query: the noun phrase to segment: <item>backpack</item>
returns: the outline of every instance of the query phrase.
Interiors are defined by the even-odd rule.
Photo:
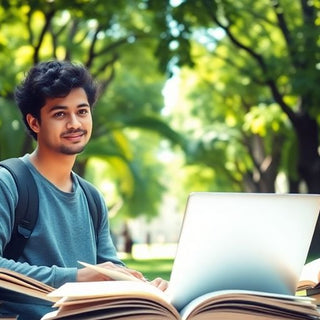
[[[38,217],[39,205],[39,199],[37,186],[31,173],[26,164],[21,159],[15,158],[10,158],[0,162],[0,166],[4,167],[10,172],[14,179],[18,190],[18,202],[15,211],[15,219],[14,226],[10,241],[6,246],[3,253],[3,257],[16,260],[20,257],[36,223]],[[101,219],[102,209],[99,195],[96,189],[88,182],[79,176],[77,176],[80,185],[85,193],[88,203],[90,213],[92,217],[94,227],[96,234],[96,238]]]

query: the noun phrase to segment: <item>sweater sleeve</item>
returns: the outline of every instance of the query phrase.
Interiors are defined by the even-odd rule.
[[[4,168],[0,168],[0,177],[1,175],[0,184],[0,244],[0,252],[1,258],[5,247],[8,242],[9,242],[14,223],[14,213],[18,198],[17,188],[15,184],[14,180],[10,173]]]

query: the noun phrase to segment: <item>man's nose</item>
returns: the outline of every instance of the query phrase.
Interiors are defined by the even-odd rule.
[[[79,120],[77,115],[75,114],[71,114],[68,120],[67,124],[67,128],[70,129],[75,128],[79,128],[81,126],[81,122]]]

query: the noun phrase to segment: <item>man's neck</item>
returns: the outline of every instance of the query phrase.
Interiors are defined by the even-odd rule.
[[[55,155],[43,153],[36,149],[30,156],[30,161],[41,174],[58,188],[66,192],[72,192],[72,181],[71,174],[72,168],[76,159],[76,155],[71,155],[55,154]]]

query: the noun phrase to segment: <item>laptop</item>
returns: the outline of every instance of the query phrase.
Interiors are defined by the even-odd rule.
[[[225,290],[248,290],[289,295],[294,295],[301,272],[306,259],[320,209],[320,195],[302,194],[227,193],[196,192],[190,194],[188,199],[176,254],[167,291],[173,304],[179,310],[189,302],[201,295],[212,291]]]

